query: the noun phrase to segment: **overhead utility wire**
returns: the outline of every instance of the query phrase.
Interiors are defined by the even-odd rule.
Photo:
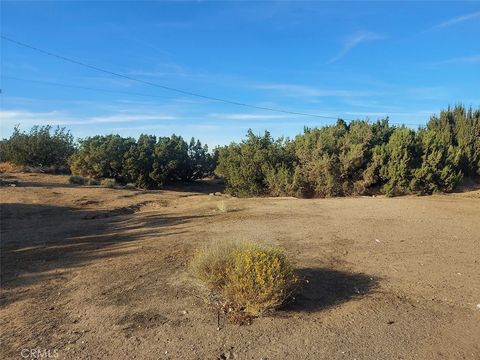
[[[150,94],[140,93],[134,92],[130,92],[115,90],[105,89],[88,87],[69,84],[46,81],[34,79],[29,79],[2,75],[3,80],[4,79],[16,80],[20,81],[36,83],[44,85],[53,86],[63,87],[93,91],[101,92],[114,93],[129,95],[149,97],[166,99],[165,96]],[[389,120],[389,124],[400,125],[420,126],[423,124],[416,123],[394,122]],[[388,116],[387,113],[383,115]],[[341,118],[347,120],[349,119]]]
[[[166,90],[205,99],[224,103],[233,105],[246,107],[269,111],[295,115],[305,116],[330,119],[339,119],[340,117],[322,115],[291,111],[254,105],[246,103],[234,101],[200,94],[151,82],[108,70],[73,59],[62,55],[56,54],[22,42],[16,40],[0,34],[0,38],[15,44],[44,54],[53,57],[78,65],[84,67],[115,76],[129,80],[160,88]]]
[[[148,97],[161,98],[165,99],[165,96],[149,94],[116,90],[105,89],[89,87],[76,85],[62,83],[47,81],[34,79],[30,79],[8,76],[2,76],[3,79],[8,79],[36,83],[51,86],[65,87],[70,88],[88,90],[93,91],[113,93],[123,94],[128,95],[143,96]]]
[[[209,96],[171,87],[163,85],[140,79],[108,70],[63,56],[39,48],[10,38],[4,35],[0,35],[1,38],[15,44],[41,53],[53,57],[84,67],[115,76],[166,90],[200,98],[234,105],[287,114],[337,120],[338,119],[353,121],[352,119],[347,119],[343,117],[339,117],[299,112],[260,106]],[[98,91],[114,92],[142,96],[157,97],[161,98],[163,96],[145,94],[93,88],[71,85],[57,83],[3,76],[5,78],[9,78],[17,80],[30,81],[52,85],[76,88]],[[393,124],[404,125],[421,126],[421,124],[401,123],[389,122]]]

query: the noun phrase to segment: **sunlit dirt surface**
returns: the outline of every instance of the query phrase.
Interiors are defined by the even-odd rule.
[[[69,185],[67,176],[28,174],[8,174],[9,180],[18,179],[18,187],[1,187],[2,288],[0,313],[1,359],[20,359],[31,350],[48,351],[59,359],[408,359],[480,359],[480,191],[425,197],[372,197],[317,199],[270,198],[240,199],[210,194],[218,191],[216,186],[204,184],[159,191],[148,191]],[[250,240],[284,247],[308,282],[294,301],[276,313],[255,319],[251,326],[237,326],[226,321],[206,299],[208,292],[189,274],[188,263],[196,248],[207,242],[224,239]]]

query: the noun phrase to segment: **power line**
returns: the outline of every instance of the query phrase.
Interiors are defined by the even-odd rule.
[[[339,119],[339,117],[298,112],[268,107],[259,106],[241,102],[233,101],[221,98],[204,95],[193,92],[167,86],[140,79],[108,70],[92,65],[61,55],[53,53],[25,43],[10,38],[3,35],[0,35],[2,39],[23,47],[30,49],[49,56],[87,68],[129,80],[170,91],[186,95],[205,99],[224,103],[234,105],[269,111],[295,115],[329,119]]]
[[[200,94],[193,92],[167,86],[140,79],[108,70],[57,54],[39,48],[13,39],[3,35],[0,35],[1,38],[12,43],[64,61],[97,71],[129,80],[170,91],[186,95],[223,103],[262,110],[287,114],[337,120],[342,119],[348,121],[353,121],[355,120],[337,116],[332,116],[298,112],[274,108],[254,105]],[[115,93],[120,93],[140,96],[144,96],[160,98],[166,98],[158,95],[154,95],[114,90],[101,89],[81,86],[42,81],[38,80],[24,79],[5,76],[1,77],[17,80],[35,82],[50,85],[68,87],[96,91],[101,91]],[[416,126],[422,126],[420,124],[388,122],[392,124]]]
[[[75,85],[61,83],[34,79],[28,79],[16,77],[8,76],[3,76],[2,74],[2,78],[7,79],[22,81],[42,84],[50,86],[55,86],[71,88],[87,90],[93,91],[113,93],[116,93],[128,95],[143,96],[148,97],[161,98],[165,99],[166,97],[164,96],[149,94],[116,90],[113,90],[97,88]]]
[[[148,97],[159,98],[165,99],[166,97],[158,95],[149,94],[133,92],[105,89],[89,87],[69,84],[47,81],[35,79],[29,79],[2,75],[2,78],[5,79],[15,80],[36,83],[44,85],[53,86],[64,87],[78,89],[101,92],[114,93],[129,95]],[[414,123],[406,123],[394,122],[389,120],[389,124],[400,125],[420,126],[424,124]],[[342,117],[343,120],[354,121],[352,120],[346,119]],[[386,113],[385,116],[389,116]]]

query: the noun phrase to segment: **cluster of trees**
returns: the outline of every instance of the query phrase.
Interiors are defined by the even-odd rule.
[[[400,127],[390,126],[387,119],[380,120],[372,124],[366,121],[354,121],[348,124],[341,119],[334,125],[320,128],[304,129],[304,133],[292,139],[273,139],[267,131],[263,136],[258,136],[249,131],[245,140],[218,149],[218,162],[216,173],[225,178],[228,192],[236,196],[285,195],[312,197],[343,196],[381,192],[390,196],[411,193],[427,194],[452,191],[464,177],[474,178],[480,176],[480,110],[465,109],[462,105],[441,112],[439,117],[433,116],[424,128],[415,131],[404,126]]]
[[[213,173],[215,162],[206,145],[202,146],[201,142],[192,138],[189,144],[180,136],[163,137],[157,138],[151,135],[142,135],[136,140],[132,138],[125,138],[118,135],[108,135],[90,137],[79,141],[79,148],[70,159],[70,165],[72,173],[93,178],[112,178],[122,183],[130,182],[141,188],[155,188],[174,181],[190,181],[208,176]]]
[[[34,168],[42,171],[55,172],[59,169],[66,169],[75,174],[95,179],[112,178],[121,183],[134,183],[137,187],[146,188],[156,188],[172,181],[190,181],[211,175],[215,167],[215,161],[207,146],[192,138],[189,144],[181,136],[162,137],[158,138],[150,135],[142,135],[136,140],[130,137],[125,138],[118,135],[96,136],[90,137],[80,140],[76,144],[71,133],[63,128],[54,129],[50,126],[35,126],[28,132],[21,132],[17,125],[9,139],[0,140],[0,162],[10,162],[18,166]]]
[[[387,118],[371,123],[359,120],[348,123],[339,119],[335,125],[318,128],[305,128],[303,133],[292,139],[273,139],[269,133],[259,136],[250,131],[242,142],[216,148],[212,154],[198,140],[192,139],[188,144],[181,136],[158,137],[143,134],[137,139],[115,135],[87,137],[75,144],[72,134],[63,128],[33,127],[27,134],[16,127],[10,138],[0,141],[0,160],[33,167],[68,166],[72,173],[95,179],[112,178],[121,183],[130,182],[141,188],[154,188],[173,181],[190,181],[214,174],[225,178],[227,192],[237,196],[286,195],[313,197],[345,196],[381,192],[390,196],[411,193],[427,194],[452,191],[464,177],[480,178],[480,108],[474,111],[460,105],[441,112],[439,116],[432,116],[425,126],[416,131],[404,126],[390,126]]]
[[[75,151],[74,140],[70,132],[63,128],[58,127],[52,131],[52,126],[34,126],[28,133],[20,131],[19,126],[16,126],[12,134],[9,139],[4,139],[0,141],[0,162],[8,161],[21,166],[39,167],[64,166],[67,164],[70,157]]]

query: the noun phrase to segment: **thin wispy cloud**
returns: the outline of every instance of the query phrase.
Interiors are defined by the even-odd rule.
[[[480,11],[476,12],[460,16],[454,17],[450,19],[436,25],[427,30],[428,31],[433,31],[449,27],[457,24],[462,23],[467,21],[478,20],[480,21]]]
[[[471,63],[479,63],[480,61],[480,54],[476,54],[476,55],[467,56],[454,58],[448,59],[441,61],[433,63],[434,65],[453,64],[460,63],[458,64]]]
[[[279,119],[283,119],[287,117],[286,115],[263,114],[249,113],[211,113],[206,116],[208,117],[217,119],[234,120],[258,120]]]
[[[84,116],[86,117],[73,116],[61,111],[39,112],[34,112],[22,110],[0,110],[0,117],[4,128],[12,127],[19,123],[23,127],[29,127],[35,125],[71,126],[72,125],[90,125],[106,123],[137,123],[147,121],[151,122],[154,121],[176,120],[177,116],[169,115],[143,114],[114,114],[102,116]]]
[[[260,89],[267,90],[271,90],[275,91],[280,92],[284,95],[296,97],[354,97],[371,96],[375,93],[371,91],[364,91],[336,89],[323,89],[305,85],[291,84],[275,83],[270,84],[264,84],[256,85],[255,88]]]
[[[360,32],[355,34],[354,34],[347,38],[341,51],[335,56],[327,61],[327,64],[331,64],[339,60],[349,53],[351,50],[362,43],[377,40],[384,39],[385,37],[376,33],[370,32]]]

